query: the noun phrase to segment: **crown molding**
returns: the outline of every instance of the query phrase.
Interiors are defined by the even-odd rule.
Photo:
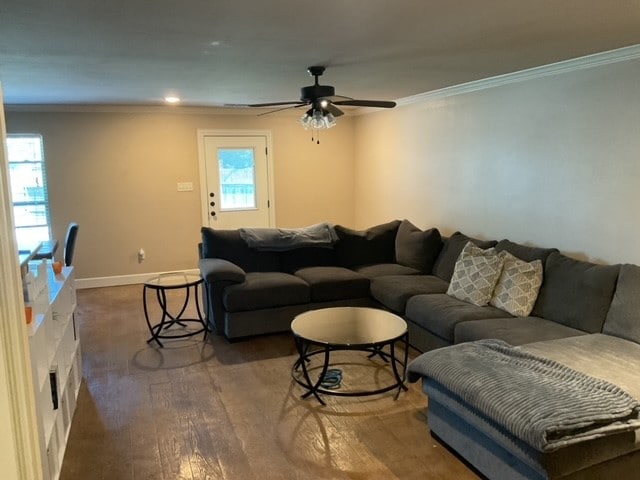
[[[131,113],[152,114],[165,113],[169,114],[200,115],[254,115],[257,113],[255,109],[232,107],[204,106],[181,106],[159,105],[137,105],[115,104],[106,105],[98,104],[8,104],[4,106],[6,112],[36,112],[40,113],[44,112],[59,113]]]
[[[639,44],[605,52],[598,53],[511,73],[496,76],[414,95],[396,100],[398,106],[410,105],[430,100],[439,99],[496,87],[570,72],[609,64],[634,60],[640,58],[640,44]]]

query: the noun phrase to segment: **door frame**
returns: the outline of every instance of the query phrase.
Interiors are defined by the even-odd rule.
[[[36,408],[36,399],[33,384],[27,329],[25,320],[21,278],[14,229],[13,211],[9,189],[9,174],[5,146],[5,138],[6,126],[5,122],[2,89],[0,84],[0,234],[9,241],[0,242],[0,330],[0,422],[6,429],[4,436],[0,441],[0,463],[5,477],[23,480],[44,478],[40,455],[40,447]]]
[[[201,213],[202,225],[205,226],[209,225],[209,209],[207,193],[205,137],[213,136],[228,137],[252,137],[261,136],[265,137],[267,148],[266,156],[267,160],[267,173],[268,191],[267,196],[269,204],[268,212],[269,224],[270,227],[275,227],[276,214],[274,175],[273,158],[272,135],[271,130],[217,129],[197,129],[197,135],[199,162],[200,192]]]

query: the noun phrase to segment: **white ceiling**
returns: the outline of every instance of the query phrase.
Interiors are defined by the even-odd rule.
[[[299,88],[312,82],[305,69],[312,64],[329,66],[320,83],[336,86],[336,93],[360,99],[394,100],[454,85],[640,43],[640,0],[188,0],[0,0],[0,78],[7,104],[159,104],[169,92],[182,96],[184,105],[217,106],[228,104],[298,100]]]

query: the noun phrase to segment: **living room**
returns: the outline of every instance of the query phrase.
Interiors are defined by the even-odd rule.
[[[324,221],[361,229],[396,218],[407,218],[423,229],[435,226],[446,236],[458,230],[480,238],[504,238],[541,247],[557,247],[568,255],[597,263],[640,263],[635,241],[640,233],[634,207],[640,203],[639,183],[640,118],[637,107],[640,96],[640,37],[613,48],[570,57],[554,65],[540,64],[533,68],[405,97],[396,109],[341,117],[336,128],[322,133],[319,146],[297,123],[298,112],[255,117],[255,111],[199,106],[35,105],[5,102],[7,133],[42,133],[45,143],[53,235],[62,239],[68,222],[77,220],[82,230],[75,263],[78,288],[134,283],[155,272],[197,269],[197,246],[202,221],[197,136],[197,130],[267,130],[272,132],[276,222],[278,227],[300,227]],[[194,191],[176,192],[176,182],[193,182]],[[304,63],[293,83],[305,84]],[[137,260],[140,247],[147,253],[144,262]],[[330,67],[325,75],[328,83],[332,83]],[[348,88],[359,96],[357,83]],[[6,95],[9,85],[1,78]]]

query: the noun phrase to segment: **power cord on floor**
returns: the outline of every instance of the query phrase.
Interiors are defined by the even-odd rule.
[[[342,371],[339,369],[328,369],[322,379],[320,386],[326,389],[336,389],[340,388],[342,379]]]

